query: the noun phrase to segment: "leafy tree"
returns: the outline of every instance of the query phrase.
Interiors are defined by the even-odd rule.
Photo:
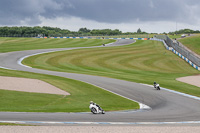
[[[142,32],[140,28],[137,30],[138,35],[139,34]]]
[[[84,33],[88,33],[92,30],[90,30],[86,28],[80,28],[78,32]]]
[[[169,32],[169,34],[177,34],[175,33],[180,34],[187,34],[196,33],[200,33],[200,31],[198,30],[195,31],[190,29],[181,29],[181,30],[173,32]]]

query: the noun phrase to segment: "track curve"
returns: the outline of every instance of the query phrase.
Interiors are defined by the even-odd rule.
[[[44,121],[67,122],[170,122],[193,121],[200,121],[200,101],[187,97],[173,93],[163,90],[159,91],[155,91],[154,87],[144,85],[137,83],[115,79],[103,77],[71,73],[59,72],[44,70],[37,69],[26,67],[19,64],[21,58],[31,54],[41,53],[45,52],[54,51],[59,51],[76,49],[78,48],[60,48],[58,49],[47,49],[37,50],[21,51],[5,53],[0,53],[0,66],[3,68],[7,68],[15,70],[26,71],[51,75],[54,75],[73,79],[78,80],[92,84],[121,95],[130,99],[132,99],[145,104],[151,107],[153,109],[150,111],[120,112],[108,112],[104,115],[93,115],[90,113],[34,113],[12,112],[0,112],[0,121]],[[109,45],[110,46],[116,46],[133,43],[133,40],[127,40],[123,39]]]

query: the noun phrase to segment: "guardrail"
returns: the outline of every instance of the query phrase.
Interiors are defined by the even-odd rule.
[[[163,41],[164,45],[167,45],[166,48],[176,54],[181,58],[183,59],[187,62],[193,67],[198,70],[200,70],[200,58],[198,57],[194,54],[188,50],[183,47],[180,46],[178,41],[174,40],[173,42],[168,36],[164,35],[157,35],[155,36],[157,40]]]

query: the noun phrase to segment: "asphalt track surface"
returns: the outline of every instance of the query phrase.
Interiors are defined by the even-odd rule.
[[[5,53],[0,53],[0,66],[3,68],[7,68],[15,70],[26,71],[51,75],[54,75],[73,79],[78,80],[92,84],[125,97],[139,102],[149,106],[152,109],[146,110],[142,110],[119,112],[107,112],[103,115],[94,115],[91,113],[38,113],[14,112],[0,112],[0,121],[32,121],[55,122],[83,122],[87,123],[94,122],[100,122],[104,123],[108,122],[119,123],[134,123],[136,124],[142,122],[177,122],[200,121],[200,101],[188,97],[173,93],[164,90],[156,91],[153,87],[144,85],[137,83],[115,79],[104,77],[95,76],[80,74],[60,72],[36,69],[22,66],[20,63],[23,58],[28,55],[32,55],[38,53],[53,51],[58,51],[76,49],[78,48],[60,48],[58,49],[47,49],[37,50],[21,51]],[[133,43],[134,40],[119,40],[113,44],[106,46],[116,46]]]

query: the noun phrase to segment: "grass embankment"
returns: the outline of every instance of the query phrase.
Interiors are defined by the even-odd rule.
[[[0,76],[22,77],[26,78],[30,78],[42,80],[70,93],[71,95],[65,97],[61,95],[42,94],[36,93],[20,92],[16,91],[0,90],[0,111],[30,112],[82,112],[89,111],[89,101],[93,100],[102,106],[106,111],[115,110],[119,110],[136,109],[140,106],[136,103],[96,87],[82,82],[65,78],[59,77],[40,74],[36,74],[27,72],[14,71],[10,70],[0,69]],[[44,48],[70,47],[101,45],[103,43],[108,43],[114,40],[99,40],[89,39],[91,40],[83,39],[47,39],[25,38],[0,38],[0,52],[16,51],[21,50]]]
[[[193,36],[181,39],[179,41],[184,45],[196,53],[200,55],[200,35],[198,34],[197,36]]]
[[[84,49],[51,53],[29,57],[22,62],[29,66],[41,69],[46,69],[56,71],[68,72],[88,74],[95,75],[104,76],[114,78],[142,83],[151,84],[156,81],[163,87],[194,95],[200,96],[200,88],[180,82],[175,80],[176,78],[196,74],[200,74],[200,72],[191,67],[191,66],[170,51],[166,50],[161,42],[151,41],[138,41],[131,45],[119,47],[109,47],[89,49]]]
[[[59,48],[77,47],[85,47],[102,45],[104,42],[104,44],[113,42],[116,40],[100,39],[53,39],[49,38],[45,39],[41,38],[4,38],[0,37],[0,51],[1,53],[5,52],[18,51],[29,50],[38,49],[42,49]]]

